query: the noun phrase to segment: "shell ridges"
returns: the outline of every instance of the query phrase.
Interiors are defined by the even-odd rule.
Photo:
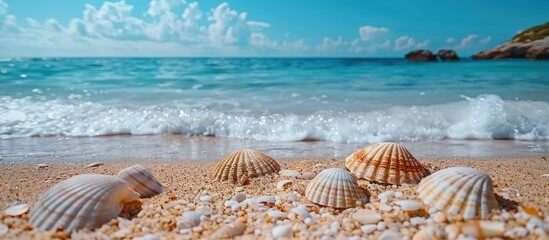
[[[123,169],[117,173],[117,177],[118,177],[128,183],[129,186],[143,198],[150,197],[159,194],[163,192],[163,188],[162,184],[158,181],[154,175],[151,170],[139,164],[137,164],[130,167]]]
[[[345,159],[345,165],[353,174],[359,178],[382,183],[400,185],[405,183],[410,184],[417,184],[427,173],[426,169],[420,164],[406,148],[396,143],[388,142],[384,143],[376,143],[360,149],[356,151]]]
[[[230,154],[217,164],[213,171],[212,178],[218,181],[228,181],[232,183],[246,184],[249,178],[251,178],[273,173],[278,173],[280,170],[280,165],[272,158],[258,151],[250,149],[241,149]]]
[[[351,173],[339,168],[329,168],[331,169],[326,169],[319,173],[314,179],[310,181],[305,191],[305,195],[308,200],[317,204],[337,208],[348,208],[356,206],[357,201],[363,201],[367,196],[363,189],[358,184],[355,177]]]

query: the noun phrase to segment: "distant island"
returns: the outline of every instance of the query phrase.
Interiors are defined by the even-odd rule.
[[[515,35],[511,40],[493,48],[493,49],[482,51],[472,56],[473,59],[493,59],[516,58],[543,59],[549,59],[549,22],[547,23],[530,28]]]
[[[517,58],[540,59],[549,59],[549,22],[544,24],[536,26],[520,32],[517,34],[510,40],[492,49],[482,51],[472,56],[472,58],[477,60],[486,59],[504,59]],[[452,61],[460,59],[455,51],[450,49],[440,49],[437,54],[435,54],[429,50],[421,49],[414,50],[406,54],[405,57],[408,61]]]

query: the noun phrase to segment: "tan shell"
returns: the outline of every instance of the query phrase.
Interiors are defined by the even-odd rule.
[[[280,165],[272,158],[258,151],[249,149],[242,149],[230,154],[217,164],[213,172],[212,177],[214,180],[221,181],[228,181],[231,183],[247,184],[249,178],[251,178],[273,173],[278,173],[280,170]]]
[[[326,169],[321,172],[313,179],[309,183],[305,191],[306,198],[312,202],[324,206],[339,208],[348,208],[356,206],[357,201],[362,202],[366,200],[367,196],[363,189],[358,185],[355,177],[349,172],[339,168],[329,168],[331,169]]]
[[[163,187],[161,183],[156,179],[151,170],[137,163],[136,165],[126,168],[118,172],[117,176],[121,179],[127,182],[129,186],[143,198],[150,197],[159,194],[163,192]]]
[[[217,230],[211,235],[210,239],[228,239],[233,238],[236,236],[242,235],[245,231],[246,230],[246,226],[245,224],[238,221],[235,221],[235,222],[227,224],[221,227]]]
[[[118,216],[123,208],[123,204],[138,199],[138,195],[123,181],[116,177],[97,174],[85,174],[72,177],[57,184],[44,194],[31,210],[30,215],[30,222],[33,228],[41,230],[54,230],[60,228],[69,231],[77,230],[83,228],[95,228],[105,223]]]
[[[418,186],[418,190],[419,197],[429,208],[431,212],[441,211],[448,217],[454,217],[458,215],[465,219],[482,218],[486,218],[491,211],[498,208],[498,204],[493,191],[492,182],[489,176],[481,171],[466,167],[452,167],[436,172],[422,180]]]
[[[360,149],[355,152],[346,158],[345,165],[355,176],[359,178],[386,184],[393,184],[400,185],[405,183],[410,184],[417,184],[421,179],[427,173],[425,169],[412,155],[405,147],[395,143],[388,142],[374,144]]]

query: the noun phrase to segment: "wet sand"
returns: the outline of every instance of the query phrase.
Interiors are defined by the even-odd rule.
[[[132,220],[118,218],[92,231],[84,230],[79,232],[79,237],[90,238],[114,237],[127,238],[140,236],[149,237],[155,236],[160,239],[182,239],[207,237],[222,226],[233,221],[245,222],[247,228],[239,237],[248,239],[265,238],[272,238],[272,227],[287,224],[292,224],[290,235],[295,238],[314,238],[329,237],[342,238],[359,237],[375,239],[385,234],[397,233],[406,238],[410,238],[419,230],[430,224],[440,227],[455,224],[449,220],[432,219],[436,216],[420,215],[416,216],[405,214],[394,205],[391,213],[378,212],[384,216],[373,230],[353,219],[352,214],[360,208],[370,208],[375,210],[379,201],[376,195],[389,190],[403,193],[397,198],[417,200],[416,185],[392,186],[385,186],[361,180],[358,183],[370,192],[370,203],[360,207],[346,210],[338,210],[311,204],[304,196],[304,190],[310,180],[276,175],[251,179],[250,184],[243,186],[237,186],[222,182],[214,182],[209,177],[217,161],[192,161],[188,162],[166,161],[136,161],[106,163],[98,167],[85,168],[86,164],[76,163],[52,163],[45,167],[39,167],[35,164],[14,164],[0,163],[0,208],[5,209],[10,204],[17,201],[32,205],[44,192],[55,184],[74,175],[86,173],[116,174],[119,170],[137,163],[150,168],[165,187],[164,193],[137,202],[138,209],[123,213]],[[526,228],[531,218],[537,218],[549,227],[549,161],[545,157],[486,158],[450,158],[426,160],[420,160],[431,171],[453,166],[468,166],[484,171],[490,175],[501,206],[499,211],[491,217],[491,221],[505,221],[505,236],[512,239],[522,237],[512,232],[517,228]],[[60,233],[33,231],[28,222],[28,213],[18,217],[10,217],[0,212],[0,221],[10,229],[1,238],[42,238],[48,236],[69,237]],[[330,167],[343,167],[343,158],[296,158],[279,160],[282,168],[314,173]],[[232,199],[236,192],[242,192],[249,198],[271,195],[276,197],[278,202],[257,207],[250,206],[234,211],[224,206],[225,202]],[[200,206],[208,207],[211,211],[198,226],[188,229],[181,227],[181,213],[195,210]],[[292,213],[290,209],[303,204],[314,215],[308,220]],[[531,231],[527,231],[527,236],[548,237],[549,229],[536,230],[534,226]],[[265,212],[274,209],[287,213],[287,217],[275,220]],[[275,187],[278,181],[288,179],[294,182],[288,189],[279,190]],[[210,202],[199,201],[202,195],[209,195],[214,199]]]

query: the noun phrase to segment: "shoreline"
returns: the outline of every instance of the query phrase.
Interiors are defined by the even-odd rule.
[[[166,187],[164,193],[140,201],[143,216],[131,219],[131,224],[148,226],[147,231],[134,229],[123,236],[140,236],[149,233],[170,239],[179,238],[207,237],[223,223],[245,217],[247,227],[243,238],[268,237],[272,228],[286,221],[265,221],[265,213],[246,211],[235,213],[223,208],[223,203],[231,199],[238,188],[249,197],[273,195],[283,200],[290,196],[297,197],[302,204],[333,215],[328,218],[320,216],[316,219],[319,229],[330,221],[337,221],[341,225],[335,237],[347,237],[356,236],[369,238],[378,237],[384,232],[379,230],[369,234],[360,231],[360,224],[347,227],[343,226],[354,219],[350,218],[353,210],[338,210],[317,206],[307,201],[303,192],[309,180],[275,175],[251,179],[250,185],[240,186],[212,181],[210,175],[216,162],[220,160],[178,162],[174,161],[158,161],[152,162],[141,160],[122,162],[107,162],[103,165],[91,168],[84,168],[88,164],[79,163],[65,164],[53,163],[41,168],[34,164],[11,164],[0,163],[1,183],[0,207],[4,209],[11,203],[15,201],[32,204],[48,189],[56,183],[74,175],[86,173],[116,174],[120,169],[139,163],[151,169],[160,182]],[[441,158],[429,160],[420,160],[431,172],[451,166],[466,166],[485,171],[492,179],[495,191],[503,208],[512,213],[525,207],[534,209],[540,213],[539,217],[545,222],[549,221],[549,175],[549,161],[539,157],[482,158]],[[343,158],[305,158],[279,158],[282,169],[292,169],[303,173],[309,171],[317,173],[321,170],[330,167],[343,167]],[[177,225],[177,216],[183,212],[197,208],[199,206],[209,206],[213,211],[210,218],[217,214],[221,218],[220,222],[207,221],[198,228],[188,232],[181,230]],[[385,186],[359,179],[359,184],[369,190],[371,203],[366,204],[365,208],[375,206],[379,193],[390,190],[403,192],[403,199],[418,199],[415,191],[416,185],[396,186]],[[7,237],[43,236],[32,230],[28,224],[28,214],[24,214],[22,218],[4,216],[0,212],[0,220],[11,228]],[[82,236],[92,236],[100,233],[111,237],[125,227],[120,222],[125,220],[118,219],[112,221],[93,231],[85,230]],[[408,224],[400,233],[410,237],[421,228],[421,224],[412,226]],[[292,180],[295,184],[283,191],[275,189],[277,182],[284,179]],[[183,204],[171,215],[160,210],[175,204]],[[150,222],[164,220],[172,224],[168,227],[155,227]],[[208,195],[213,197],[213,202],[201,202],[198,197]],[[517,224],[513,219],[506,223],[505,232]],[[298,217],[292,221],[296,226],[307,225]],[[297,204],[283,203],[283,207],[288,212]],[[302,233],[295,226],[294,237],[300,237]],[[393,225],[389,225],[383,230],[391,230]],[[160,219],[151,216],[161,214]],[[411,219],[404,217],[404,223]]]

